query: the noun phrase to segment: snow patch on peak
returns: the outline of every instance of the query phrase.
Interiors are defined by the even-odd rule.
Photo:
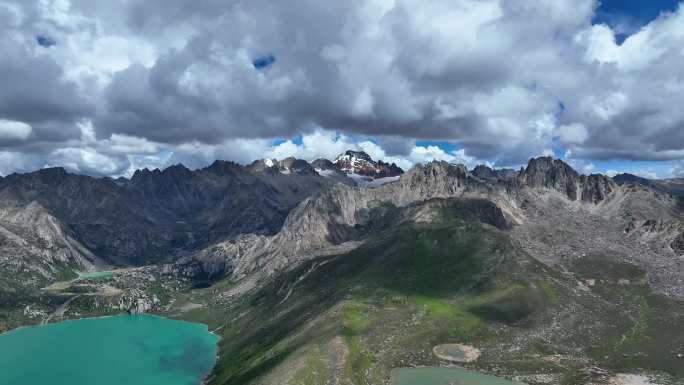
[[[326,169],[316,168],[315,171],[320,175],[324,177],[331,177],[335,175],[335,171],[330,169]]]

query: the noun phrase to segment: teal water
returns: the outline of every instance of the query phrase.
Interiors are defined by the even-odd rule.
[[[406,368],[394,369],[391,374],[391,384],[394,385],[518,385],[520,384],[500,378],[456,367],[423,367],[421,368]]]
[[[147,315],[131,316],[120,316],[79,320],[40,326],[22,328],[0,335],[0,385],[197,385],[214,364],[217,338],[203,325],[171,320]]]
[[[92,280],[106,279],[111,277],[113,276],[113,272],[109,271],[102,271],[98,272],[86,273],[80,275],[78,279],[79,280],[85,279]]]

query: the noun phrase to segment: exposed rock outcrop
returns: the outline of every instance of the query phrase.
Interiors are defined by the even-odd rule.
[[[521,184],[535,188],[546,188],[558,191],[566,195],[570,199],[575,201],[578,197],[578,192],[580,181],[580,174],[567,164],[560,160],[549,157],[532,158],[525,169],[519,173],[519,177]]]
[[[156,295],[149,296],[144,291],[137,289],[133,289],[126,292],[119,298],[118,310],[126,311],[131,314],[143,314],[157,309],[161,303]]]
[[[588,176],[582,176],[579,182],[582,188],[581,199],[586,202],[590,202],[596,204],[608,198],[608,196],[614,192],[616,188],[615,182],[609,177],[599,174],[592,174]]]
[[[523,185],[534,188],[546,188],[555,190],[564,194],[571,200],[581,199],[582,201],[589,202],[596,204],[606,199],[617,187],[616,183],[610,178],[606,176],[598,174],[594,174],[587,176],[581,175],[566,163],[560,160],[549,157],[531,158],[527,167],[518,174],[519,182]]]
[[[517,175],[517,171],[510,169],[494,169],[489,167],[485,165],[477,165],[471,172],[472,175],[478,178],[489,181],[496,182],[505,182],[510,181],[515,179]]]
[[[679,255],[684,254],[684,232],[683,232],[678,235],[675,238],[670,244],[670,246],[673,250],[675,253]]]

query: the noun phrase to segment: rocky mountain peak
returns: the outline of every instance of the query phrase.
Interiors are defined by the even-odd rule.
[[[366,153],[362,151],[356,151],[348,150],[336,158],[333,163],[337,167],[345,173],[375,179],[391,177],[397,177],[405,172],[393,163],[389,164],[382,161],[375,161]]]
[[[48,168],[44,168],[30,173],[22,174],[14,173],[5,177],[4,182],[10,183],[13,182],[17,182],[32,186],[36,188],[40,185],[47,186],[57,186],[63,183],[70,175],[63,167],[50,167]]]
[[[485,165],[477,165],[472,171],[471,173],[475,176],[482,179],[492,179],[496,177],[496,171],[493,169]]]
[[[373,161],[372,157],[363,151],[359,151],[347,150],[336,158],[335,161],[336,162],[341,158],[355,159],[369,161],[367,162],[371,162]]]
[[[154,170],[150,170],[147,168],[142,168],[144,169],[140,169],[136,170],[131,178],[131,181],[135,182],[147,178],[155,176],[159,176],[163,173],[158,168],[152,169]]]
[[[334,164],[333,162],[327,159],[323,158],[319,158],[311,162],[311,166],[318,170],[339,170]]]
[[[175,176],[188,176],[192,174],[192,171],[190,170],[182,164],[179,163],[171,166],[165,169],[162,173]]]
[[[569,199],[574,200],[580,199],[587,202],[598,203],[606,199],[618,187],[612,178],[599,174],[594,174],[587,176],[581,175],[569,165],[561,160],[550,157],[540,157],[530,159],[527,167],[518,174],[518,179],[520,184],[535,188],[546,188],[558,191],[566,195]]]
[[[504,181],[513,180],[517,175],[517,171],[510,169],[494,169],[486,165],[477,165],[471,172],[472,175],[480,179],[490,181]]]
[[[209,166],[205,170],[218,175],[233,174],[237,174],[242,170],[242,166],[234,162],[230,161],[220,160],[216,160]]]
[[[408,172],[406,175],[415,183],[419,184],[446,183],[451,183],[460,184],[468,178],[469,174],[466,166],[461,164],[452,164],[445,161],[439,161],[435,160],[427,163],[424,165],[419,164]]]
[[[313,167],[309,163],[304,160],[292,157],[288,157],[278,162],[279,171],[283,174],[313,175],[317,174]]]
[[[261,159],[255,161],[248,165],[246,167],[249,172],[270,175],[276,175],[280,173],[279,168],[279,162],[275,159]]]
[[[580,174],[567,164],[561,160],[550,157],[539,157],[530,159],[527,166],[519,175],[521,183],[530,187],[545,188],[553,189],[563,193],[569,197],[572,201],[578,198],[578,186],[580,178]]]
[[[69,175],[67,171],[62,167],[47,167],[49,168],[44,168],[33,173],[37,177],[39,177],[47,181],[52,180],[54,181],[63,179]]]
[[[275,159],[264,159],[258,160],[247,166],[248,171],[271,175],[277,175],[281,174],[288,175],[292,174],[295,175],[316,175],[316,171],[314,169],[307,161],[293,157],[289,157],[279,161]]]

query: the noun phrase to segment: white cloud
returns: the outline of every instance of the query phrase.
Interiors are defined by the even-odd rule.
[[[356,97],[353,104],[352,110],[354,115],[360,117],[372,117],[374,114],[373,110],[374,104],[374,99],[369,88],[364,88]]]
[[[60,148],[51,153],[46,167],[61,166],[72,172],[90,174],[116,175],[122,171],[126,165],[122,161],[115,158],[104,155],[91,148]]]
[[[43,166],[33,158],[20,152],[0,151],[0,175],[5,176],[14,172],[20,171],[34,170]]]
[[[159,164],[167,158],[203,166],[220,157],[244,162],[261,157],[331,158],[348,148],[361,148],[406,167],[431,157],[470,164],[482,158],[498,165],[519,164],[532,156],[551,153],[556,144],[591,165],[606,159],[667,160],[684,158],[684,82],[680,73],[684,62],[684,10],[666,13],[631,34],[621,45],[616,42],[617,27],[592,24],[596,0],[537,0],[521,2],[498,0],[377,0],[328,3],[303,0],[294,14],[288,4],[263,0],[236,3],[159,1],[92,2],[81,0],[0,1],[0,85],[0,137],[5,153],[41,154],[40,159],[67,162],[88,171],[96,165],[119,174],[134,164]],[[450,141],[464,150],[448,152],[413,145],[417,140]],[[255,70],[252,60],[271,53],[276,61],[265,70]],[[44,34],[57,43],[50,49],[36,45],[35,34]],[[273,138],[292,138],[304,132],[302,145],[289,140],[271,147]],[[382,146],[389,137],[405,145]],[[21,86],[27,72],[33,81],[30,87]]]
[[[113,153],[124,154],[156,154],[159,150],[159,145],[149,141],[145,138],[141,138],[127,135],[116,134],[112,134],[111,139],[102,145],[109,147],[107,149]]]
[[[451,152],[447,152],[437,146],[415,146],[412,150],[409,156],[410,161],[415,164],[418,163],[424,164],[434,160],[440,160],[455,164],[461,164],[466,165],[470,170],[479,164],[484,164],[487,162],[482,162],[471,156],[467,156],[464,149],[455,150]]]
[[[345,48],[338,44],[333,44],[331,45],[327,45],[322,48],[320,53],[322,58],[331,61],[339,61],[345,58],[346,54]]]
[[[23,122],[0,119],[0,141],[7,140],[18,140],[22,141],[27,139],[31,133],[32,129],[30,125]]]
[[[573,123],[566,125],[560,126],[556,128],[556,132],[559,139],[562,143],[569,144],[582,144],[588,139],[589,135],[588,131],[585,125],[581,123]]]
[[[594,163],[581,159],[566,158],[564,160],[577,171],[581,174],[587,175],[598,172],[596,165]]]

